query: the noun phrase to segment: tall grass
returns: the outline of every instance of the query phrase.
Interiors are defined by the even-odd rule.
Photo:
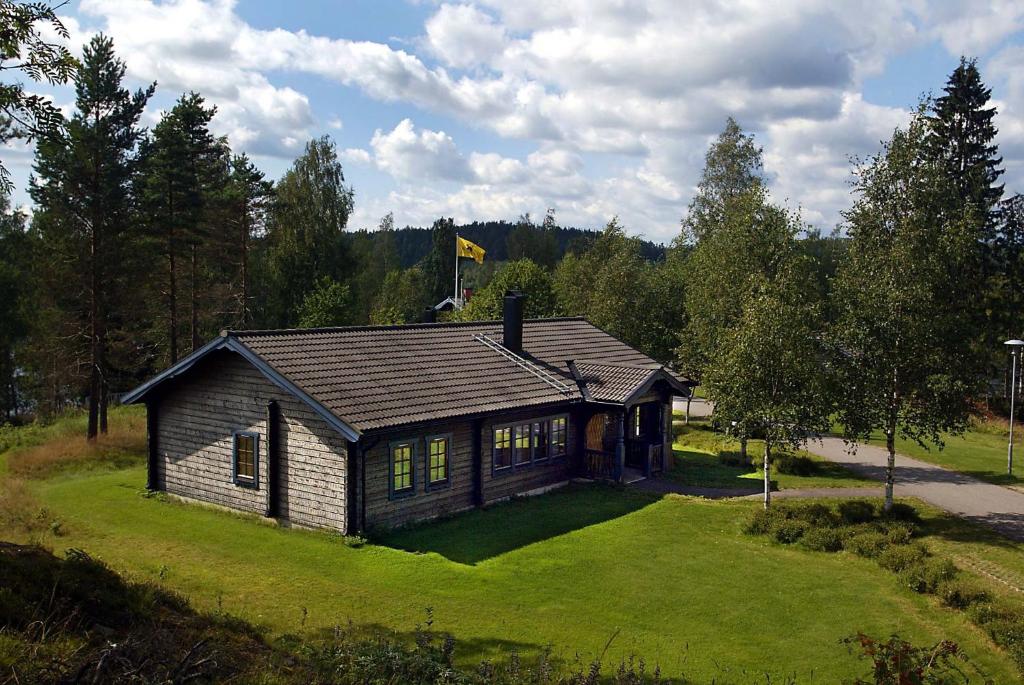
[[[50,424],[45,425],[35,424],[9,429],[0,438],[0,454],[4,454],[9,476],[34,479],[43,478],[59,472],[98,467],[122,468],[138,464],[143,458],[146,442],[144,409],[135,407],[118,407],[111,410],[109,418],[109,431],[91,442],[85,438],[86,417],[80,412],[62,417]]]

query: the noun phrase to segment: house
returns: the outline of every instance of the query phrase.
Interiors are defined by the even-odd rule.
[[[581,318],[523,320],[523,297],[513,291],[505,297],[503,321],[314,329],[227,332],[125,396],[124,401],[148,406],[148,488],[272,517],[297,525],[335,529],[350,534],[436,517],[524,494],[540,492],[581,477],[621,480],[629,473],[646,476],[670,466],[671,397],[688,394],[692,383]]]

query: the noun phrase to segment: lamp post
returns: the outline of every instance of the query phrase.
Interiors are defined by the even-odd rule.
[[[1010,350],[1012,361],[1012,368],[1010,385],[1011,391],[1011,398],[1009,422],[1009,435],[1007,465],[1008,475],[1012,475],[1013,463],[1013,440],[1014,420],[1015,400],[1017,380],[1017,366],[1021,348],[1024,344],[1024,341],[1017,339],[1011,339],[1004,343]]]

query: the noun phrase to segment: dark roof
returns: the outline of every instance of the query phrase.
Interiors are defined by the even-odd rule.
[[[631,366],[596,363],[588,361],[576,361],[575,366],[578,371],[577,380],[584,385],[592,401],[618,403],[625,403],[657,377],[663,369],[659,366]]]
[[[265,331],[225,332],[223,336],[231,348],[256,358],[267,377],[277,376],[296,387],[305,396],[359,433],[388,427],[523,407],[585,400],[592,383],[594,400],[618,402],[655,375],[682,391],[689,382],[664,369],[657,362],[579,317],[524,321],[522,358],[503,349],[501,321]],[[568,363],[576,359],[586,360],[587,381],[583,387]],[[162,376],[128,394],[126,401],[139,401]]]

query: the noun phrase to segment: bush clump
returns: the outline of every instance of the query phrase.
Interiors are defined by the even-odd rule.
[[[810,528],[810,524],[805,521],[797,519],[784,519],[775,523],[772,527],[770,533],[775,540],[781,543],[787,544],[791,544],[799,541]]]
[[[777,473],[798,476],[812,476],[819,472],[819,464],[815,460],[803,455],[796,455],[788,453],[783,453],[776,456],[774,460],[774,466]]]
[[[844,543],[844,549],[850,551],[859,556],[867,558],[876,558],[880,556],[890,544],[887,536],[882,533],[873,531],[860,532],[849,537]]]
[[[744,532],[751,535],[765,535],[769,533],[776,524],[780,523],[786,519],[786,513],[784,509],[777,507],[768,509],[757,509],[744,527]]]
[[[871,522],[875,519],[876,513],[875,506],[870,502],[859,500],[851,500],[840,503],[837,511],[844,522],[851,525]]]
[[[928,558],[917,564],[912,565],[902,570],[898,576],[901,583],[915,592],[933,594],[941,584],[954,578],[958,571],[949,559],[941,558]]]
[[[879,555],[877,560],[880,566],[895,573],[898,573],[912,566],[923,563],[929,554],[922,545],[910,545],[892,544]]]
[[[886,536],[890,543],[894,545],[909,545],[915,534],[916,530],[913,524],[905,521],[897,521],[884,524]]]
[[[936,594],[944,605],[964,611],[973,605],[988,602],[990,598],[990,594],[975,583],[962,578],[954,578],[941,582],[936,589]]]
[[[825,552],[836,552],[842,549],[843,545],[843,537],[840,531],[834,528],[818,527],[807,530],[800,541],[801,545],[807,549]]]

